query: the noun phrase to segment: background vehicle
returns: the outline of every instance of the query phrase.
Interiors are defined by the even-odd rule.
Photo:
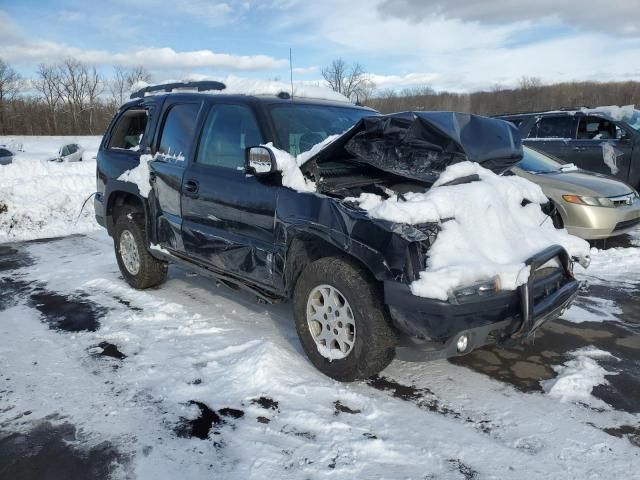
[[[499,115],[495,117],[513,122],[518,127],[524,143],[568,163],[573,163],[579,167],[589,171],[613,175],[637,189],[640,188],[640,112],[631,106],[621,107],[575,108],[543,112]]]
[[[13,152],[5,148],[0,147],[0,165],[4,165],[11,164],[13,161]]]
[[[402,130],[425,134],[436,131],[432,142],[450,145],[459,125],[473,125],[464,136],[475,152],[501,173],[521,159],[521,144],[512,124],[498,120],[448,112],[420,112],[378,117],[374,111],[350,103],[277,95],[211,95],[193,92],[164,93],[173,89],[222,90],[225,86],[215,81],[149,87],[133,95],[134,100],[120,107],[104,137],[97,158],[96,219],[113,237],[117,261],[124,279],[135,288],[147,288],[163,282],[169,261],[242,288],[268,301],[293,300],[295,324],[304,349],[312,363],[327,376],[344,381],[369,377],[387,366],[397,351],[406,352],[416,345],[434,358],[464,354],[486,344],[524,339],[543,322],[557,317],[576,296],[578,285],[571,272],[571,260],[564,248],[556,246],[535,254],[526,262],[534,273],[520,290],[500,290],[495,278],[456,289],[446,301],[412,295],[410,285],[425,267],[429,248],[437,234],[438,224],[405,225],[369,217],[367,212],[346,200],[366,191],[390,192],[427,191],[435,179],[425,180],[418,168],[409,168],[400,161],[359,161],[342,149],[347,144],[366,149],[377,140],[380,147],[390,140],[385,125],[400,139]],[[307,160],[304,166],[307,178],[316,181],[317,191],[299,191],[283,186],[284,174],[278,168],[274,152],[263,145],[274,144],[290,160],[329,136],[348,131]],[[436,158],[443,163],[468,159],[460,143],[456,153],[435,146]],[[424,149],[414,159],[423,160],[435,153]],[[361,142],[350,142],[357,133]]]
[[[581,170],[570,164],[566,164],[534,149],[525,146],[523,160],[511,170],[518,175],[538,184],[556,207],[556,216],[553,220],[557,228],[565,228],[572,234],[585,239],[602,239],[626,233],[640,226],[640,198],[637,191],[623,182],[605,175]]]
[[[82,157],[85,150],[83,147],[77,144],[68,144],[60,147],[58,154],[54,157],[48,159],[49,161],[62,162],[75,162],[82,161]]]

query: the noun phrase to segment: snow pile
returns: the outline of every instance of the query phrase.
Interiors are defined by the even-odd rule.
[[[580,112],[586,115],[597,113],[607,115],[612,119],[616,121],[620,121],[630,119],[634,116],[635,112],[635,105],[627,105],[623,106],[611,105],[609,106],[601,106],[593,108],[581,108]]]
[[[8,140],[4,138],[0,139],[0,143],[23,143],[24,152],[18,152],[12,164],[0,166],[0,242],[16,241],[67,235],[91,231],[99,228],[94,217],[93,201],[88,201],[81,215],[80,213],[83,202],[96,190],[96,176],[95,152],[85,151],[84,162],[66,163],[49,162],[43,159],[55,155],[60,143],[73,143],[77,141],[77,137],[13,137]],[[91,137],[89,142],[78,141],[84,146],[97,148],[101,137]]]
[[[213,94],[273,95],[277,95],[283,92],[291,94],[292,89],[290,83],[272,80],[267,80],[239,77],[231,75],[224,78],[201,75],[193,75],[181,80],[167,80],[159,83],[171,83],[183,81],[202,81],[209,80],[223,82],[227,87],[223,90],[216,90],[206,91],[206,93]],[[299,97],[351,103],[349,99],[328,87],[315,82],[295,81],[293,85],[293,97]],[[152,85],[145,82],[138,82],[133,86],[133,91]],[[150,94],[163,94],[167,92],[155,92]]]
[[[613,374],[600,366],[595,360],[600,359],[617,359],[608,352],[592,347],[586,347],[570,353],[573,358],[562,365],[553,367],[558,374],[556,378],[542,381],[541,384],[546,393],[553,398],[558,399],[562,402],[581,402],[593,405],[598,403],[601,407],[607,404],[591,396],[592,389],[598,385],[607,383],[605,376]]]
[[[127,170],[118,177],[118,180],[128,182],[137,185],[141,196],[147,199],[151,189],[149,163],[155,157],[147,153],[140,156],[139,165],[131,170]]]
[[[316,187],[315,183],[305,177],[301,172],[300,167],[315,155],[336,139],[343,134],[329,136],[319,143],[315,145],[309,150],[300,154],[296,158],[288,152],[277,148],[271,143],[262,146],[269,148],[274,153],[276,160],[277,168],[282,174],[282,182],[283,186],[290,188],[299,192],[316,192]]]
[[[448,167],[431,189],[425,193],[409,193],[400,198],[394,196],[385,200],[373,194],[363,194],[358,198],[346,199],[356,202],[372,217],[405,224],[419,224],[429,222],[441,222],[441,230],[430,250],[426,269],[410,287],[414,295],[442,300],[447,300],[455,289],[477,282],[498,277],[501,289],[512,290],[528,281],[529,271],[524,263],[526,259],[552,245],[558,244],[564,247],[572,257],[585,258],[589,256],[589,246],[586,241],[570,235],[564,230],[557,230],[538,205],[548,201],[540,187],[522,178],[514,176],[501,177],[473,162],[463,162]],[[452,180],[477,173],[481,181],[449,186],[444,185]],[[522,207],[523,199],[532,202]]]

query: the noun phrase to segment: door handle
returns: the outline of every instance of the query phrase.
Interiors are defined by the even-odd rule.
[[[198,192],[199,186],[198,182],[194,180],[189,180],[184,183],[184,187],[183,188],[185,193],[188,194],[195,194]]]
[[[573,148],[573,151],[577,152],[581,152],[585,151],[585,147],[584,147],[577,146]]]
[[[149,171],[149,180],[151,183],[155,182],[157,176],[155,172],[151,171]]]

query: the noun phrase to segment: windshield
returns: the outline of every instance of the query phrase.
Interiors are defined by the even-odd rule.
[[[625,119],[629,126],[638,132],[640,132],[640,111],[638,110],[634,110],[634,111],[630,118]]]
[[[321,142],[330,135],[340,134],[347,130],[363,117],[376,115],[376,112],[364,109],[345,107],[295,104],[277,105],[271,109],[271,116],[278,138],[279,148],[286,150],[294,156],[309,150],[316,144]]]
[[[562,169],[563,163],[555,160],[548,156],[525,146],[523,149],[524,153],[523,158],[516,166],[530,173],[547,173],[560,171]]]

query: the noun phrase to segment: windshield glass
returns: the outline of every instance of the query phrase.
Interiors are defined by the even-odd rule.
[[[547,173],[560,171],[564,163],[557,161],[546,155],[527,147],[522,148],[524,152],[523,159],[516,166],[530,173]]]
[[[294,156],[309,150],[316,144],[321,142],[329,136],[343,133],[363,117],[377,115],[373,111],[355,108],[317,105],[290,104],[288,105],[276,105],[271,110],[271,117],[275,127],[278,138],[279,148],[286,150]]]
[[[629,118],[625,119],[630,127],[639,132],[640,132],[640,111],[635,109],[633,115]]]

